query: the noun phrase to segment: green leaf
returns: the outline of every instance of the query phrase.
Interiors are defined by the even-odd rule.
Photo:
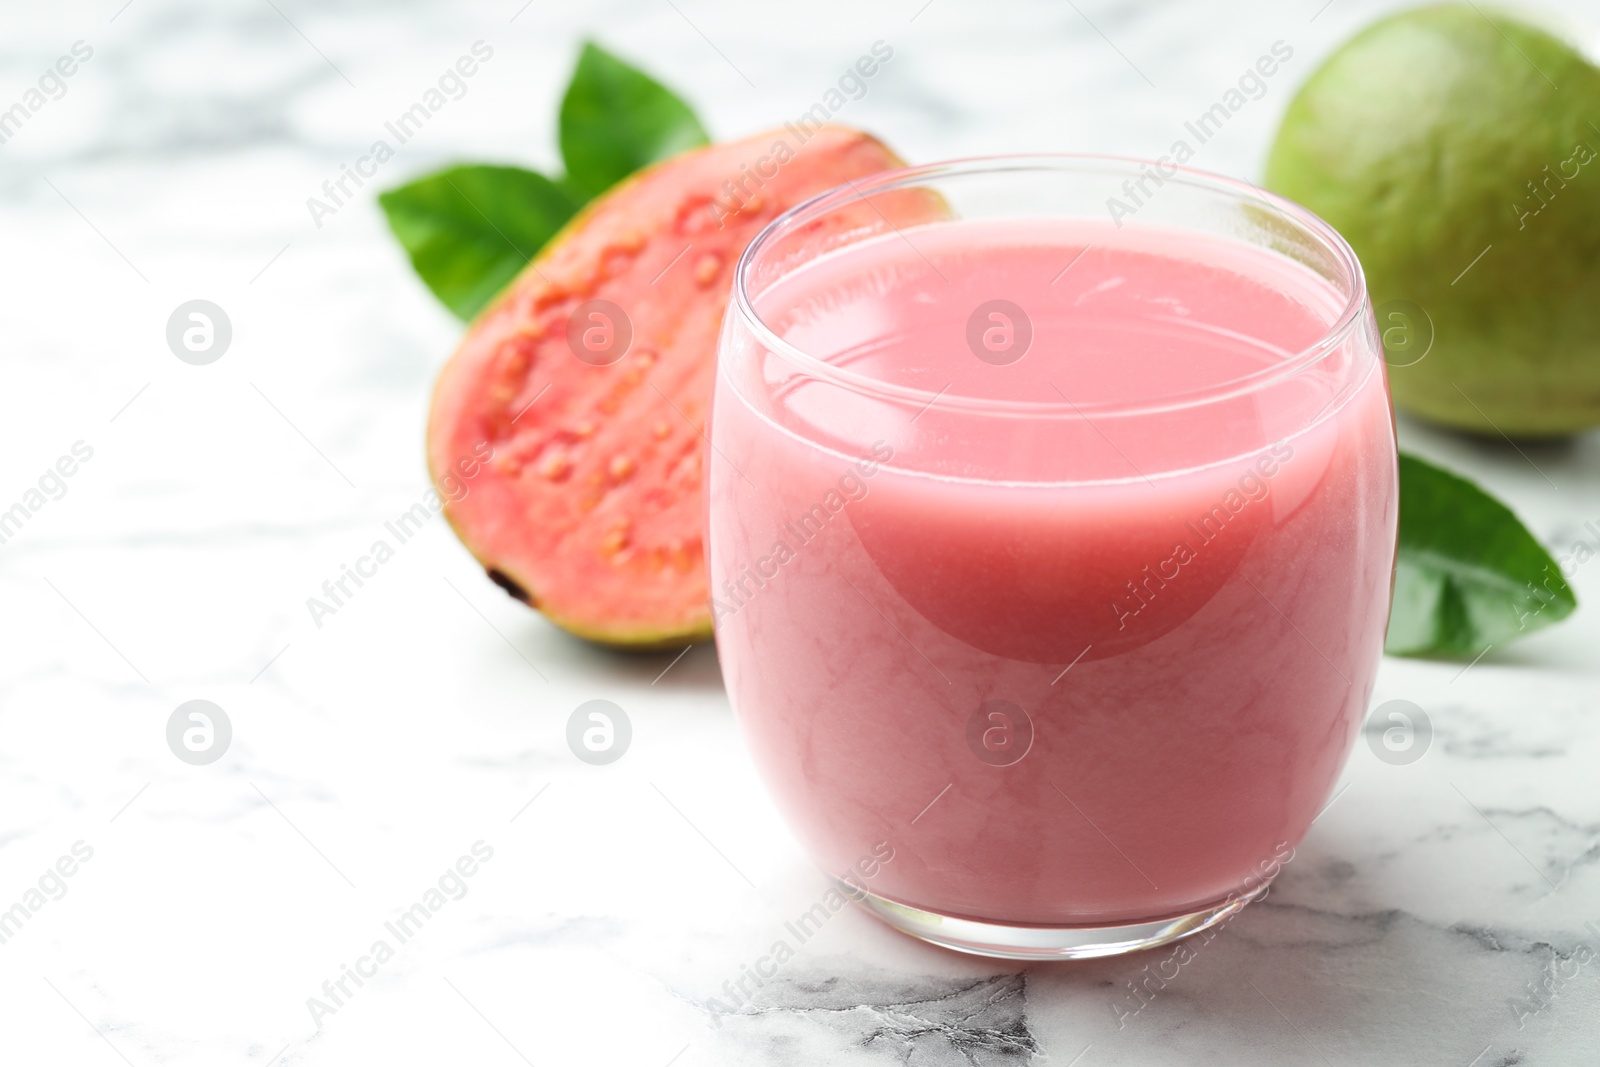
[[[511,166],[467,165],[449,168],[380,194],[379,201],[396,236],[409,253],[413,267],[437,297],[459,317],[468,321],[519,273],[580,206],[568,192],[538,173]]]
[[[1553,559],[1508,508],[1468,481],[1407,454],[1401,454],[1398,565],[1385,651],[1399,655],[1477,655],[1485,649],[1559,621],[1576,609],[1576,598]]]
[[[592,198],[641,168],[710,141],[708,135],[688,105],[659,82],[593,44],[586,42],[559,111],[559,144],[571,183]]]

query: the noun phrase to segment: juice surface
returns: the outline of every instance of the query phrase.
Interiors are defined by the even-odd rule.
[[[756,311],[788,345],[864,379],[848,390],[729,328],[714,406],[710,486],[711,570],[719,649],[736,711],[767,779],[801,838],[826,870],[846,872],[884,840],[896,850],[867,888],[892,899],[949,915],[1023,923],[1102,923],[1180,914],[1250,888],[1298,842],[1329,795],[1366,707],[1386,619],[1396,520],[1394,440],[1387,393],[1370,331],[1356,328],[1324,354],[1302,355],[1326,336],[1346,303],[1328,282],[1291,259],[1218,237],[1047,220],[945,222],[870,239],[821,256],[755,296]]]

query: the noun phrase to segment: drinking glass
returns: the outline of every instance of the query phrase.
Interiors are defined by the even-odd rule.
[[[1244,183],[1160,163],[1080,155],[973,159],[890,172],[831,191],[776,218],[742,254],[722,334],[707,457],[710,584],[719,652],[736,717],[763,778],[801,843],[848,897],[904,932],[957,950],[1011,958],[1092,957],[1160,945],[1221,923],[1265,891],[1328,800],[1362,722],[1380,655],[1392,586],[1398,504],[1395,438],[1381,349],[1360,266],[1344,239],[1307,210]]]

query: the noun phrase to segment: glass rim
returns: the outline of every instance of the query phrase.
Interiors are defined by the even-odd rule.
[[[1364,272],[1354,250],[1332,226],[1305,207],[1246,181],[1202,170],[1135,157],[1084,153],[1036,153],[975,156],[894,169],[842,184],[791,207],[767,224],[741,253],[734,272],[732,308],[763,347],[808,375],[860,394],[917,406],[923,411],[935,406],[997,415],[1124,416],[1175,411],[1236,398],[1302,373],[1342,345],[1362,317],[1368,298]],[[1144,167],[1170,167],[1175,173],[1162,172],[1163,180],[1267,207],[1316,240],[1330,253],[1349,283],[1349,295],[1342,310],[1317,340],[1286,359],[1245,375],[1194,390],[1145,402],[1075,403],[1063,396],[1060,400],[1005,400],[960,396],[892,383],[833,364],[779,337],[755,309],[747,283],[762,252],[784,234],[856,199],[869,203],[868,194],[916,184],[932,178],[1015,171],[1101,173],[1140,177]],[[892,232],[902,232],[890,222]]]

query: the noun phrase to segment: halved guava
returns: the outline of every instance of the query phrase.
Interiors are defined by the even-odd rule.
[[[597,199],[565,227],[475,322],[437,380],[428,427],[428,465],[452,527],[497,584],[579,637],[642,651],[710,638],[712,630],[702,528],[702,456],[717,340],[737,258],[751,239],[780,212],[838,185],[902,164],[885,146],[860,131],[826,125],[801,142],[795,127],[689,152],[646,169]]]

